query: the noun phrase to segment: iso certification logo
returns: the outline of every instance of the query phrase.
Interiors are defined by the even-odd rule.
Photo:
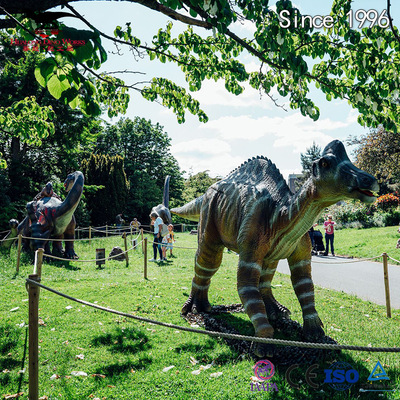
[[[359,380],[359,374],[349,363],[340,361],[333,364],[330,369],[325,369],[324,371],[326,376],[324,382],[329,384],[332,388],[338,391],[343,391],[347,390],[355,383]]]

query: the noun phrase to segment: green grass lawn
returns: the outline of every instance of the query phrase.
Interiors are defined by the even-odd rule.
[[[367,258],[381,255],[384,251],[390,256],[400,261],[400,249],[396,249],[397,240],[400,238],[400,234],[397,232],[398,226],[393,226],[391,227],[360,229],[345,229],[335,231],[335,237],[334,241],[335,253],[339,255],[351,256],[359,258]],[[321,225],[315,228],[319,229],[323,234],[324,230]],[[389,260],[389,263],[397,264],[394,262]]]
[[[343,352],[336,359],[350,363],[360,373],[360,380],[347,392],[334,391],[326,382],[316,390],[307,385],[304,378],[304,371],[309,365],[302,365],[293,376],[302,382],[299,389],[291,388],[284,377],[286,368],[279,366],[273,380],[279,392],[251,392],[252,367],[256,363],[246,354],[241,354],[227,345],[224,340],[143,323],[90,308],[41,290],[40,295],[40,395],[52,399],[208,399],[252,399],[256,398],[299,399],[377,399],[377,394],[359,393],[360,383],[365,384],[377,361],[381,362],[391,379],[391,386],[400,386],[400,356],[392,353]],[[187,322],[180,317],[180,309],[190,293],[195,251],[175,248],[176,257],[161,265],[149,263],[147,281],[143,277],[143,257],[140,250],[130,253],[129,268],[124,262],[110,261],[100,270],[92,263],[62,262],[43,265],[42,283],[72,296],[118,310],[166,322],[187,326]],[[28,318],[28,306],[25,279],[33,268],[28,256],[23,255],[20,273],[15,275],[16,250],[12,249],[10,254],[2,253],[0,259],[0,399],[6,394],[24,392],[23,399],[28,397],[28,374],[19,372],[29,364],[24,352]],[[327,334],[342,344],[381,346],[399,346],[400,310],[394,310],[392,318],[387,320],[385,307],[362,301],[352,296],[326,289],[316,288],[316,303]],[[230,304],[239,302],[236,286],[237,255],[225,253],[221,267],[213,279],[210,291],[211,304]],[[277,274],[274,280],[275,294],[278,300],[292,311],[292,319],[302,322],[300,309],[288,276]],[[90,249],[87,242],[76,243],[76,251],[81,259],[94,259],[96,248],[105,247],[107,255],[114,245],[124,246],[120,236],[92,242]],[[238,313],[221,317],[233,323],[244,334],[254,334],[247,315]],[[197,238],[188,234],[176,233],[176,246],[195,247]],[[400,391],[383,394],[382,399],[400,399]],[[341,238],[346,232],[337,232],[338,254],[342,244]],[[193,371],[212,363],[212,367],[194,375]],[[74,376],[72,371],[82,371],[88,376]],[[366,231],[354,231],[351,236],[360,235]],[[211,376],[217,372],[223,372],[218,378]],[[320,375],[327,365],[320,365]],[[150,244],[148,258],[152,257]],[[163,368],[175,366],[164,372]]]

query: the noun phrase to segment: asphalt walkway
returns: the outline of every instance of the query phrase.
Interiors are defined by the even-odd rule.
[[[379,258],[377,262],[371,261],[360,261],[356,259],[350,259],[342,257],[325,256],[312,256],[312,276],[314,284],[322,287],[336,290],[355,295],[364,300],[368,300],[377,304],[385,305],[385,295],[382,258]],[[400,266],[390,265],[389,263],[388,270],[391,308],[396,309],[400,309]],[[291,274],[286,260],[281,260],[278,266],[278,272],[286,274]]]

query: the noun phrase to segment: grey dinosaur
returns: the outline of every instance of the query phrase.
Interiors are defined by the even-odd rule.
[[[168,175],[165,179],[164,184],[163,199],[162,203],[152,208],[151,212],[155,212],[162,218],[163,222],[167,225],[172,223],[171,212],[170,214],[169,205],[169,186],[170,176]]]
[[[42,191],[36,196],[36,200],[27,203],[27,217],[18,225],[18,229],[12,232],[11,237],[16,236],[20,233],[24,236],[32,239],[24,239],[23,245],[25,250],[31,249],[35,250],[44,246],[46,254],[50,254],[50,247],[49,242],[53,239],[68,239],[65,243],[65,252],[60,241],[53,241],[53,254],[59,255],[71,259],[78,258],[74,250],[75,222],[74,212],[78,205],[83,191],[84,181],[83,175],[79,170],[68,175],[64,183],[64,186],[68,194],[63,202],[53,192],[52,186],[49,182]]]
[[[190,312],[210,312],[211,306],[207,298],[211,279],[219,268],[225,247],[238,253],[237,288],[240,299],[254,327],[256,337],[273,338],[273,324],[280,318],[288,318],[289,310],[277,302],[273,295],[271,285],[279,260],[287,259],[290,267],[292,284],[303,313],[303,331],[306,337],[317,339],[324,336],[322,324],[315,307],[313,282],[311,276],[311,242],[307,232],[324,209],[344,198],[357,199],[370,204],[375,200],[374,192],[380,189],[375,178],[354,166],[349,159],[342,143],[336,139],[326,146],[320,159],[313,163],[311,176],[297,193],[293,194],[275,165],[268,158],[260,157],[249,160],[233,171],[224,179],[210,186],[206,193],[182,207],[171,209],[172,213],[194,221],[199,221],[198,246],[195,259],[195,272],[190,295],[182,309],[183,314]],[[273,350],[270,346],[258,344],[253,352],[260,357],[270,355]]]

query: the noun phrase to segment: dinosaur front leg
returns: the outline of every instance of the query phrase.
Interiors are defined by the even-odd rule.
[[[273,295],[272,290],[271,284],[277,268],[278,262],[269,263],[269,262],[264,260],[262,270],[260,275],[260,279],[259,288],[262,298],[264,302],[269,321],[270,321],[273,326],[274,322],[278,320],[283,318],[288,319],[290,314],[289,310],[278,302]]]
[[[183,306],[181,313],[185,315],[189,312],[211,312],[211,306],[208,300],[208,291],[211,279],[218,269],[221,263],[223,251],[223,247],[201,245],[196,253],[195,262],[195,275],[192,281],[192,287],[190,296]]]
[[[302,310],[303,316],[303,326],[304,334],[309,337],[319,337],[324,336],[323,325],[319,317],[315,307],[314,287],[311,275],[311,247],[306,246],[310,240],[308,234],[302,239],[294,253],[288,258],[288,261],[291,273],[291,281]]]
[[[272,338],[274,330],[269,321],[267,316],[266,307],[259,288],[260,276],[262,269],[260,263],[252,261],[246,261],[240,258],[237,275],[237,285],[239,296],[246,312],[250,319],[255,329],[255,336],[267,338]],[[253,352],[259,357],[270,356],[272,355],[272,345],[257,343]]]

